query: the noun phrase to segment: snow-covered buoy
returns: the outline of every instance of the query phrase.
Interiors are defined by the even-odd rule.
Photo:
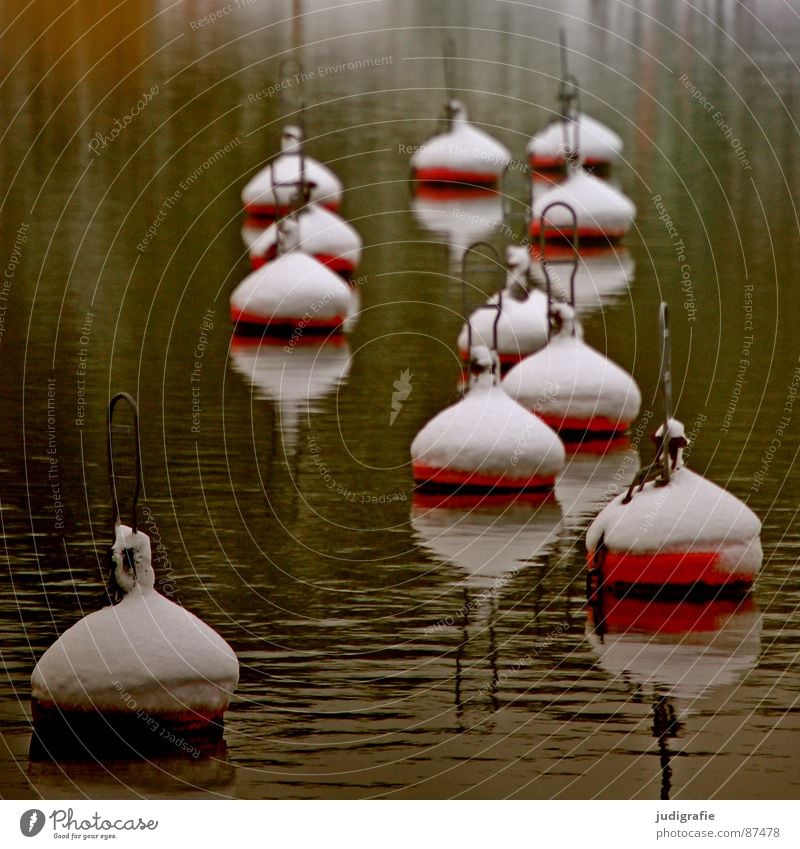
[[[598,169],[610,167],[619,157],[623,145],[620,136],[605,125],[584,113],[577,113],[573,119],[576,123],[583,163],[587,168]],[[537,170],[563,169],[567,162],[567,153],[565,145],[563,119],[558,118],[532,137],[527,144],[526,151],[531,168]]]
[[[311,256],[299,250],[298,225],[293,216],[280,221],[280,256],[255,270],[239,284],[230,297],[231,319],[238,333],[253,331],[265,331],[283,335],[300,329],[303,333],[338,332],[354,306],[353,296],[342,278]]]
[[[531,256],[527,248],[519,246],[508,246],[506,252],[506,277],[505,286],[501,294],[492,296],[485,305],[472,313],[459,334],[458,347],[463,360],[468,362],[470,345],[495,346],[502,368],[509,367],[517,363],[525,356],[540,349],[547,343],[549,327],[546,295],[538,289],[529,288],[529,273],[531,265]],[[502,304],[499,319],[494,311],[485,308],[496,305],[502,296]]]
[[[511,155],[506,147],[468,121],[466,110],[462,102],[452,98],[447,104],[447,115],[450,125],[447,131],[428,140],[412,155],[411,165],[415,179],[421,183],[447,184],[452,183],[490,187],[497,186],[511,161]]]
[[[590,241],[614,242],[620,239],[631,229],[636,213],[636,207],[625,195],[609,183],[594,176],[576,164],[569,164],[567,179],[533,200],[530,230],[531,237],[560,240],[571,239],[576,234],[582,242]],[[577,223],[573,224],[572,218],[564,206],[572,207],[576,213]],[[542,214],[549,205],[553,207],[547,214]]]
[[[298,249],[303,252],[312,256],[324,265],[344,277],[349,278],[360,263],[362,242],[358,233],[350,224],[337,215],[319,205],[311,204],[303,207],[296,212],[298,228]],[[250,258],[253,269],[257,269],[277,256],[279,233],[279,225],[276,221],[259,234],[252,242],[249,247]]]
[[[734,590],[747,588],[753,583],[762,562],[759,519],[743,502],[720,487],[683,466],[682,452],[686,442],[683,424],[670,417],[666,429],[663,424],[656,433],[660,462],[669,468],[669,473],[618,496],[601,511],[588,530],[586,540],[590,567],[604,585],[668,585],[726,587]]]
[[[238,681],[239,666],[235,653],[222,637],[193,614],[155,591],[149,536],[126,525],[118,525],[112,551],[112,582],[122,594],[122,601],[87,615],[62,634],[37,663],[31,679],[33,721],[38,744],[46,754],[83,743],[90,749],[126,742],[134,752],[156,748],[194,750],[193,738],[200,737],[213,741],[221,738],[223,716]]]
[[[472,350],[471,370],[473,375],[468,392],[461,400],[441,412],[428,422],[416,436],[411,446],[412,469],[415,481],[421,489],[466,492],[489,491],[497,492],[550,491],[565,461],[565,449],[559,438],[545,423],[511,399],[498,384],[499,365],[496,356],[485,347],[479,346]]]
[[[306,155],[303,149],[304,141],[302,129],[298,126],[288,125],[283,128],[281,142],[281,153],[250,180],[242,191],[242,201],[246,213],[256,218],[274,219],[286,214],[293,207],[298,185],[307,184],[310,192],[309,200],[335,211],[339,208],[343,190],[342,183],[331,170],[313,158]]]
[[[503,390],[527,409],[536,413],[548,424],[561,433],[572,433],[590,437],[605,436],[612,437],[625,431],[638,413],[641,403],[641,394],[634,380],[621,368],[587,344],[573,310],[568,304],[555,303],[550,307],[554,330],[547,347],[527,357],[511,369],[503,381]]]
[[[533,170],[546,170],[562,168],[568,163],[572,151],[579,148],[583,162],[588,168],[605,169],[612,165],[619,157],[623,144],[618,134],[600,122],[579,110],[580,88],[577,78],[569,72],[565,35],[562,29],[560,36],[561,77],[558,96],[560,108],[560,116],[531,138],[526,148],[529,164]]]
[[[746,505],[733,495],[684,466],[682,454],[687,442],[683,425],[671,416],[671,381],[666,303],[661,306],[662,340],[662,381],[665,399],[665,421],[655,434],[656,456],[649,469],[603,509],[588,529],[586,540],[590,573],[601,586],[629,585],[711,587],[740,591],[751,586],[761,565],[760,520]],[[646,479],[651,472],[658,472],[653,480]]]

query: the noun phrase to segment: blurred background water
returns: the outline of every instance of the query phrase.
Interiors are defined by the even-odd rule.
[[[798,369],[797,67],[800,33],[797,3],[735,2],[360,2],[127,2],[114,6],[13,1],[2,4],[2,319],[0,341],[0,517],[3,539],[0,597],[0,796],[133,796],[658,798],[666,783],[673,798],[797,797],[800,786],[798,727],[797,443],[800,408],[787,410]],[[643,392],[643,417],[658,416],[656,305],[671,303],[676,412],[696,435],[689,464],[745,500],[763,519],[764,567],[751,604],[683,610],[692,627],[670,635],[657,623],[598,643],[584,597],[584,531],[603,501],[637,466],[629,451],[574,456],[549,503],[439,512],[413,500],[408,448],[419,427],[456,395],[461,296],[454,260],[472,235],[411,197],[407,150],[435,130],[443,101],[442,39],[455,37],[457,82],[472,118],[523,159],[526,140],[557,110],[558,31],[564,27],[585,110],[620,133],[626,149],[611,178],[637,203],[638,219],[618,259],[630,279],[584,312],[586,339],[634,374]],[[109,396],[122,388],[139,398],[148,532],[161,538],[159,578],[236,648],[243,674],[226,726],[227,751],[207,760],[46,765],[29,763],[29,677],[37,658],[64,628],[102,603],[101,555],[110,538],[103,421]],[[305,100],[309,153],[334,168],[346,186],[342,211],[364,237],[360,315],[343,346],[262,349],[232,342],[227,295],[250,267],[241,238],[240,188],[276,148],[282,120],[280,98],[268,95],[282,57],[297,55],[313,76],[286,97]],[[482,233],[499,246],[523,235],[528,178],[517,169],[508,180],[507,218]],[[647,653],[673,641],[676,681],[654,680]],[[408,370],[412,391],[391,424],[393,383]],[[674,220],[686,259],[679,260],[658,203]],[[192,418],[193,388],[199,386],[201,413]],[[663,734],[665,700],[676,722]],[[742,348],[752,335],[748,366],[741,370]],[[293,391],[311,373],[313,392]]]

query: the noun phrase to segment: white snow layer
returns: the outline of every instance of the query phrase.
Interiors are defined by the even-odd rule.
[[[241,193],[242,201],[245,206],[255,205],[272,206],[276,203],[276,196],[280,206],[288,206],[294,202],[301,176],[301,157],[296,153],[281,153],[272,164],[261,169],[245,186]],[[304,156],[302,177],[311,185],[310,200],[330,206],[337,206],[341,200],[343,187],[341,182],[332,171],[312,157]]]
[[[233,308],[268,319],[293,319],[305,317],[310,320],[330,319],[347,314],[351,307],[352,297],[349,289],[339,276],[312,257],[296,249],[267,263],[247,276],[232,293],[230,303]]]
[[[222,637],[193,614],[159,594],[154,588],[148,541],[146,563],[137,561],[135,583],[130,576],[119,584],[128,590],[120,603],[89,614],[64,632],[39,660],[32,675],[32,697],[43,703],[52,703],[65,710],[89,710],[95,708],[104,712],[128,712],[142,709],[152,714],[175,713],[194,709],[225,710],[238,681],[239,667],[235,653]],[[121,526],[126,542],[147,536],[141,532],[134,535],[129,527]]]
[[[300,210],[297,215],[298,229],[298,249],[307,254],[314,256],[325,255],[342,258],[348,261],[355,267],[360,262],[362,242],[358,233],[351,225],[340,217],[321,206],[311,205]],[[256,237],[250,246],[250,256],[254,258],[265,257],[276,244],[278,237],[278,225],[274,223]]]
[[[597,230],[614,235],[621,235],[629,229],[633,222],[636,212],[636,207],[625,195],[608,183],[579,168],[573,168],[565,181],[551,189],[534,201],[532,208],[532,219],[535,223],[549,204],[559,201],[569,204],[575,211],[579,228]],[[572,215],[562,206],[551,209],[547,214],[546,222],[549,226],[561,228],[572,227]]]
[[[466,396],[431,419],[416,436],[411,447],[412,460],[432,467],[494,475],[505,474],[515,478],[555,475],[564,467],[565,449],[559,437],[543,422],[514,401],[498,386],[479,381],[469,391]],[[482,375],[482,381],[488,380],[489,375]]]
[[[597,120],[583,113],[577,115],[578,139],[581,160],[605,164],[614,162],[620,155],[624,143],[618,134]],[[554,158],[564,159],[564,131],[561,119],[557,119],[538,132],[529,140],[526,150],[529,157]],[[569,128],[569,139],[574,137],[574,128]]]
[[[559,334],[554,336],[546,347],[526,358],[511,369],[502,382],[503,389],[513,398],[525,407],[542,415],[562,416],[588,419],[601,416],[618,423],[630,423],[638,414],[641,403],[641,394],[635,382],[624,370],[588,345],[578,336]]]
[[[639,554],[659,553],[718,552],[720,566],[732,572],[754,573],[761,565],[760,520],[743,502],[723,489],[683,466],[674,472],[668,485],[659,488],[652,481],[627,504],[622,504],[626,492],[621,493],[601,511],[588,529],[586,543],[589,551],[595,550],[602,536],[609,551]]]
[[[480,129],[474,126],[468,121],[466,113],[463,109],[452,118],[449,130],[428,140],[411,156],[411,167],[416,170],[446,168],[457,171],[493,174],[497,177],[501,176],[511,161],[511,155],[507,148]]]

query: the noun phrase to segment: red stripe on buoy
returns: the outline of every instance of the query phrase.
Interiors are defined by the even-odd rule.
[[[339,255],[331,255],[318,253],[313,255],[319,262],[328,267],[333,271],[339,274],[348,274],[353,272],[356,268],[355,262]]]
[[[230,307],[231,322],[238,328],[250,327],[277,332],[290,332],[295,330],[322,331],[334,331],[341,328],[346,316],[340,315],[329,318],[311,318],[307,316],[293,317],[283,316],[279,317],[265,316]]]
[[[562,168],[565,164],[566,160],[563,156],[546,156],[531,154],[528,157],[528,163],[532,169],[543,170],[554,170]]]
[[[720,556],[718,552],[649,553],[645,554],[620,553],[605,549],[602,559],[602,584],[622,584],[629,585],[640,584],[664,586],[703,584],[710,586],[721,587],[728,584],[751,585],[756,575],[729,571],[719,568]],[[589,562],[593,562],[594,552],[589,552]]]
[[[627,232],[630,227],[616,228],[606,228],[578,226],[577,233],[580,240],[599,240],[613,242],[622,238]],[[572,238],[575,228],[568,225],[560,228],[551,225],[544,227],[544,240],[563,241]],[[530,235],[535,238],[539,238],[541,228],[538,220],[534,219],[530,225]]]
[[[190,752],[195,756],[222,739],[224,727],[224,710],[200,708],[167,713],[149,712],[140,707],[139,712],[115,711],[103,711],[93,707],[67,708],[32,698],[31,703],[34,734],[31,746],[32,757],[84,756],[88,753],[99,755],[116,753],[141,754],[157,751],[176,752]]]
[[[234,332],[231,342],[231,350],[235,351],[263,347],[285,347],[286,339],[272,336],[263,336],[256,334],[247,335]],[[329,336],[323,336],[319,334],[299,335],[292,340],[292,347],[315,347],[320,349],[329,347],[340,348],[348,345],[345,336],[337,331]]]
[[[414,193],[416,197],[444,203],[443,202],[483,198],[493,195],[498,195],[496,187],[492,186],[469,185],[460,183],[440,184],[422,183],[418,182],[415,186]]]
[[[549,426],[559,432],[576,432],[582,434],[622,434],[630,427],[630,422],[609,419],[604,416],[595,416],[587,418],[563,416],[556,414],[551,414],[534,410],[535,414]]]
[[[490,474],[431,467],[423,463],[412,462],[412,472],[415,480],[418,484],[438,487],[459,488],[463,487],[476,489],[520,491],[529,490],[542,490],[551,489],[555,482],[555,476],[542,476],[536,475],[523,478],[513,476],[506,473]]]
[[[463,183],[489,187],[495,187],[501,177],[495,173],[474,171],[463,171],[444,166],[435,168],[417,169],[414,174],[416,181],[423,183]]]
[[[254,226],[258,226],[267,221],[272,221],[279,217],[283,217],[292,211],[293,207],[286,205],[279,205],[277,206],[273,203],[264,204],[260,203],[249,203],[244,205],[245,214],[255,219]],[[340,204],[339,200],[322,199],[315,202],[333,212],[338,211]]]
[[[581,244],[579,252],[581,257],[611,257],[618,256],[625,257],[627,253],[627,248],[609,244],[607,239],[600,243]],[[565,259],[572,259],[575,253],[573,248],[567,240],[553,241],[545,244],[544,258],[552,260]],[[541,262],[542,255],[538,245],[531,245],[531,255],[537,262]]]

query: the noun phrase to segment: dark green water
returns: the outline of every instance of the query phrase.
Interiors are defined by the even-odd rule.
[[[196,24],[225,4],[59,4],[2,4],[0,171],[4,279],[0,349],[0,501],[3,538],[0,602],[1,796],[472,797],[658,798],[664,777],[652,725],[659,687],[613,671],[586,637],[583,533],[610,486],[634,467],[624,454],[574,459],[550,504],[461,517],[431,516],[412,507],[408,446],[420,426],[455,396],[460,297],[445,238],[423,228],[409,196],[407,151],[433,131],[444,98],[440,47],[447,24],[458,45],[457,84],[473,116],[522,159],[526,141],[555,109],[558,28],[565,27],[585,110],[619,131],[626,147],[613,177],[638,206],[637,225],[625,242],[635,268],[632,283],[585,316],[586,339],[632,372],[643,390],[643,411],[658,413],[656,316],[662,298],[672,306],[676,406],[688,427],[700,421],[690,465],[747,501],[763,520],[764,567],[755,592],[756,607],[720,625],[721,640],[747,631],[734,674],[704,680],[669,744],[672,798],[798,797],[798,531],[800,409],[785,412],[798,362],[797,72],[800,36],[797,4],[575,2],[547,5],[499,2],[242,2],[214,23]],[[243,674],[227,723],[228,760],[49,766],[28,763],[29,676],[37,658],[65,627],[101,603],[100,552],[109,539],[103,419],[108,398],[122,388],[137,396],[142,411],[145,503],[168,556],[160,567],[183,603],[219,630],[238,652]],[[276,81],[279,60],[294,50],[314,76],[288,93],[306,99],[309,152],[335,169],[347,187],[342,210],[364,237],[360,315],[343,348],[262,354],[264,386],[251,383],[253,350],[232,348],[227,295],[249,269],[241,238],[240,188],[275,148],[281,121],[279,98],[259,95]],[[275,367],[316,377],[313,398],[278,389]],[[521,236],[525,181],[518,173],[509,183],[511,228]],[[390,425],[392,384],[408,369],[413,389]],[[677,241],[659,218],[656,195],[675,223]],[[472,576],[475,561],[492,561],[489,578]],[[205,344],[199,378],[192,383],[198,342]],[[202,412],[192,419],[193,387],[199,386]],[[748,366],[741,372],[742,348],[752,335]]]

